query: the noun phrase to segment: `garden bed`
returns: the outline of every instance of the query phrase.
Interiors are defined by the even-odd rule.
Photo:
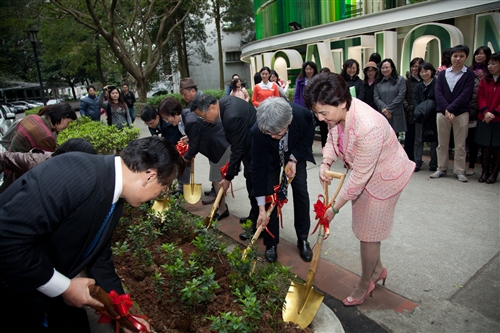
[[[283,323],[281,309],[292,278],[289,268],[281,266],[279,263],[269,264],[261,262],[256,265],[257,253],[253,248],[243,260],[240,246],[232,244],[232,240],[222,234],[213,226],[207,231],[203,226],[203,220],[183,210],[183,199],[170,199],[169,210],[165,211],[162,217],[158,217],[148,211],[151,205],[144,205],[137,209],[127,206],[124,212],[121,222],[114,235],[113,246],[117,271],[133,300],[140,307],[140,311],[151,318],[153,327],[156,332],[312,332],[312,328],[301,329],[293,323]],[[233,251],[227,251],[228,242],[234,247]],[[193,240],[194,232],[198,234]]]

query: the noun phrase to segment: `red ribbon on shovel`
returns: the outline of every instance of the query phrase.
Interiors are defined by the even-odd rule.
[[[287,197],[283,200],[280,199],[278,195],[278,190],[279,192],[280,185],[279,184],[274,186],[274,193],[271,195],[266,196],[266,203],[271,203],[275,205],[278,211],[278,216],[279,214],[280,220],[281,228],[283,228],[282,208],[288,201]]]
[[[313,231],[312,234],[314,234],[320,225],[323,225],[325,232],[325,240],[328,238],[329,234],[329,220],[327,216],[326,218],[326,211],[330,208],[333,203],[333,201],[331,204],[327,205],[325,203],[325,197],[321,194],[319,194],[317,202],[313,205],[314,207],[314,212],[316,213],[315,217],[318,221],[318,222]]]
[[[148,320],[149,319],[146,315],[132,314],[130,312],[131,307],[132,309],[133,303],[128,294],[119,295],[116,291],[112,290],[109,294],[115,309],[121,317],[116,322],[116,333],[120,332],[120,322],[124,319],[128,320],[139,332],[148,332],[148,328],[143,324],[135,318],[139,318]],[[98,321],[98,323],[109,323],[117,318],[113,318],[108,314],[97,311],[101,316]]]
[[[176,149],[182,158],[187,152],[189,148],[189,145],[184,143],[182,140],[179,140],[177,144],[176,145]]]

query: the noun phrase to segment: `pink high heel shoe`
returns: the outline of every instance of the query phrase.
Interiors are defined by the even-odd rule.
[[[345,299],[343,301],[344,306],[354,306],[362,304],[365,300],[368,295],[370,295],[370,297],[372,297],[372,293],[375,288],[375,284],[371,279],[366,293],[362,299],[360,300],[356,300],[351,296],[349,296]]]
[[[377,279],[375,281],[375,285],[378,281],[382,280],[382,285],[386,286],[385,285],[386,279],[388,275],[388,273],[386,269],[384,268]]]

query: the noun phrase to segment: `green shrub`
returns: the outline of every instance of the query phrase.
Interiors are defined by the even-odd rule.
[[[162,100],[168,97],[173,98],[179,101],[183,107],[183,108],[186,107],[186,104],[182,98],[180,93],[174,93],[172,94],[153,96],[147,99],[146,104],[152,106],[156,108],[158,107]]]
[[[29,110],[26,110],[25,113],[26,117],[28,115],[37,114],[42,107],[40,106],[41,107],[36,107]]]
[[[57,143],[59,145],[72,138],[80,138],[87,139],[94,147],[98,153],[103,155],[112,154],[117,154],[123,149],[132,141],[140,137],[140,129],[136,127],[125,127],[121,130],[117,129],[115,125],[111,126],[96,121],[92,121],[89,117],[80,117],[75,121],[71,122],[66,130],[62,131],[58,136]]]

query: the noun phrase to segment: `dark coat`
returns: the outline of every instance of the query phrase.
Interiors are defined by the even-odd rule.
[[[158,135],[160,134],[166,139],[174,145],[176,145],[182,136],[181,132],[179,131],[178,126],[174,126],[160,118],[159,124],[158,124],[157,128],[153,129],[149,127],[148,128],[152,136],[153,135]]]
[[[363,82],[357,75],[352,78],[352,79],[347,74],[347,76],[343,78],[345,79],[349,87],[355,87],[356,94],[356,98],[361,99],[359,100],[364,100],[365,96],[364,86]]]
[[[227,141],[221,121],[218,120],[214,123],[209,123],[202,120],[193,112],[189,109],[184,109],[181,114],[182,120],[185,127],[185,132],[189,139],[189,148],[187,153],[182,157],[188,161],[190,161],[199,152],[208,158],[211,162],[216,163],[219,161],[229,146],[229,142]]]
[[[267,184],[267,175],[280,168],[279,145],[279,140],[275,140],[269,135],[263,133],[259,130],[257,122],[251,129],[252,137],[250,173],[253,186],[253,191],[252,195],[256,197],[269,195],[269,188],[277,184]],[[303,161],[315,162],[312,152],[312,146],[314,138],[314,124],[312,114],[309,110],[294,103],[289,103],[292,106],[293,118],[288,130],[288,150],[285,154],[285,164],[292,153],[299,163]]]
[[[46,297],[35,290],[49,281],[53,274],[54,269],[69,278],[73,278],[87,266],[90,277],[96,278],[96,283],[108,291],[114,289],[119,293],[123,293],[120,281],[115,272],[111,252],[111,236],[123,209],[123,201],[119,200],[113,213],[97,244],[91,253],[84,259],[83,255],[89,247],[111,208],[115,187],[115,168],[114,156],[102,156],[71,152],[52,158],[25,174],[10,186],[0,197],[0,295],[10,295],[36,293],[42,298]],[[27,210],[25,203],[30,203]]]
[[[414,92],[413,103],[415,108],[414,110],[415,122],[422,124],[422,142],[433,142],[437,141],[437,127],[436,118],[437,114],[436,109],[436,98],[435,94],[436,80],[435,77],[427,87],[423,81],[415,86]]]
[[[474,87],[475,76],[474,71],[467,69],[467,70],[458,81],[455,86],[453,92],[450,89],[445,74],[446,70],[439,72],[436,84],[436,92],[437,112],[444,114],[446,109],[447,110],[456,116],[470,111],[470,101]]]
[[[219,100],[220,116],[227,140],[231,146],[231,154],[228,169],[225,178],[230,181],[239,173],[241,162],[245,159],[250,159],[251,137],[251,129],[256,121],[256,110],[251,104],[237,97],[231,96],[224,96]]]

